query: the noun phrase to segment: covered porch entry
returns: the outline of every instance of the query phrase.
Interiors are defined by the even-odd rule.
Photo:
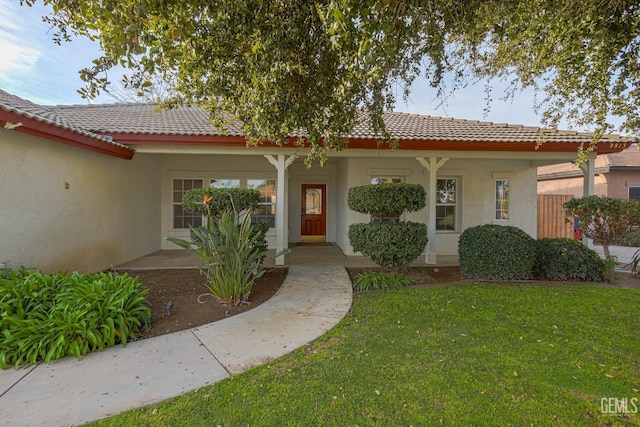
[[[356,255],[347,256],[337,245],[332,243],[320,244],[300,244],[291,243],[289,248],[291,252],[284,256],[284,262],[283,267],[290,265],[342,265],[347,268],[373,268],[378,267],[369,258]],[[115,267],[114,270],[128,270],[185,269],[200,268],[203,264],[195,254],[189,251],[175,249],[177,250],[160,250]],[[457,257],[439,257],[439,266],[453,266],[458,265]],[[271,250],[271,255],[267,260],[266,267],[276,267],[274,258],[275,250]],[[413,265],[420,266],[427,266],[424,261],[424,257],[420,257]]]

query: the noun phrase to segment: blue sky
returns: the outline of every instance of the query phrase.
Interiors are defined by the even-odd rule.
[[[83,86],[77,71],[90,65],[93,58],[98,57],[98,46],[86,39],[78,39],[58,47],[52,40],[52,31],[40,18],[49,12],[40,3],[33,7],[20,6],[18,0],[0,0],[0,52],[4,53],[0,67],[0,88],[18,96],[43,105],[60,104],[87,104],[76,91]],[[396,111],[447,117],[540,126],[540,117],[533,112],[533,95],[531,91],[519,94],[511,102],[500,101],[503,89],[498,85],[494,86],[489,114],[484,114],[486,106],[484,88],[480,85],[458,91],[449,98],[446,105],[438,108],[435,91],[422,80],[417,80],[413,85],[409,102],[398,101]],[[111,97],[104,96],[94,102],[115,102]]]

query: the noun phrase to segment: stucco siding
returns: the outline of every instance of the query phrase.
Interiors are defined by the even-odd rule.
[[[608,197],[622,198],[625,199],[629,198],[629,187],[640,187],[640,172],[635,171],[625,172],[619,172],[618,171],[607,173],[606,178],[608,182]]]
[[[48,272],[61,270],[98,271],[153,252],[160,247],[159,230],[160,186],[158,157],[151,155],[139,155],[128,161],[6,130],[0,128],[0,169],[2,176],[0,183],[0,262],[8,262],[9,267],[16,268],[22,265]]]

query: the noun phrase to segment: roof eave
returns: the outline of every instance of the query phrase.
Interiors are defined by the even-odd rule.
[[[14,131],[54,141],[111,156],[128,160],[134,157],[134,151],[127,147],[122,147],[99,140],[99,139],[77,133],[52,124],[50,124],[9,111],[0,110],[0,126],[10,128]]]
[[[580,142],[546,142],[540,145],[535,141],[489,141],[485,140],[469,141],[442,140],[402,139],[397,140],[397,145],[391,144],[387,141],[371,138],[348,138],[347,148],[356,149],[371,149],[390,148],[402,150],[411,150],[428,151],[435,150],[468,151],[555,152],[569,153],[577,151]],[[126,145],[190,145],[234,147],[242,147],[247,146],[247,140],[244,136],[222,135],[155,134],[127,133],[112,133],[113,140]],[[600,142],[597,146],[597,154],[616,153],[629,146],[631,142],[622,141],[618,142]],[[301,144],[298,138],[290,137],[284,146],[288,147],[299,146],[308,146],[308,144]],[[263,142],[257,145],[271,147],[278,146],[274,143]]]

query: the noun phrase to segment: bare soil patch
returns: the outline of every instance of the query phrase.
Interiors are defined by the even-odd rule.
[[[152,318],[151,325],[142,332],[138,339],[143,339],[180,331],[203,325],[245,312],[260,305],[272,297],[280,287],[286,276],[287,268],[271,268],[266,270],[264,275],[258,279],[251,292],[248,302],[233,306],[220,304],[209,292],[205,285],[205,277],[196,269],[128,271],[129,276],[138,276],[143,287],[149,289],[147,298],[151,311]],[[169,311],[167,307],[170,301],[174,307]]]

